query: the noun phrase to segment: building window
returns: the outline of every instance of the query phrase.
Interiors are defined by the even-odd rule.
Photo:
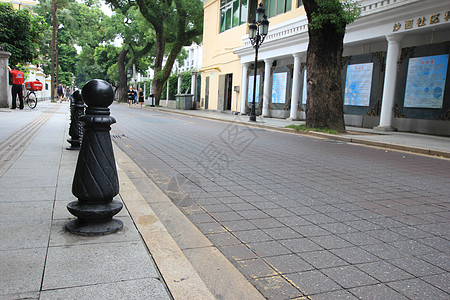
[[[298,0],[298,7],[304,6],[303,5],[303,1],[302,0]]]
[[[266,14],[269,18],[286,12],[291,10],[292,2],[292,0],[264,0],[264,7],[266,10]]]
[[[247,22],[248,16],[248,0],[221,0],[220,14],[221,14],[220,28],[220,32],[223,32],[227,30],[240,25]]]

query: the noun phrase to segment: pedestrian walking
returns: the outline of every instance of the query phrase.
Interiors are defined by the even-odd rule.
[[[144,102],[144,94],[141,87],[140,89],[139,87],[139,92],[138,96],[139,100],[139,105],[141,109]]]
[[[64,94],[62,83],[59,83],[57,87],[57,93],[59,98],[59,102],[61,103],[63,98],[63,94]]]
[[[16,109],[16,100],[18,96],[19,98],[19,108],[22,109],[24,108],[23,97],[23,87],[22,87],[24,79],[24,73],[17,68],[16,66],[8,67],[8,68],[10,72],[10,76],[12,77],[12,105],[11,109]]]
[[[128,96],[129,107],[131,108],[136,95],[136,93],[133,87],[134,86],[130,86],[130,87],[127,94]]]
[[[133,104],[137,104],[138,102],[138,95],[137,88],[134,88],[134,95]]]

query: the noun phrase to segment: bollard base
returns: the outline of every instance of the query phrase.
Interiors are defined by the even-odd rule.
[[[68,141],[71,145],[65,148],[68,150],[80,150],[81,146],[81,142],[80,140],[72,139],[67,139],[67,143]]]
[[[124,227],[122,221],[116,219],[112,219],[106,222],[96,223],[86,222],[78,219],[70,221],[66,225],[66,229],[70,232],[74,234],[88,236],[106,235],[109,234],[114,233],[118,231]]]

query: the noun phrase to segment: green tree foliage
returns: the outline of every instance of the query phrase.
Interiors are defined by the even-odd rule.
[[[201,0],[137,0],[132,2],[120,0],[107,0],[107,2],[112,4],[114,8],[121,8],[123,12],[137,3],[140,12],[153,30],[153,36],[155,40],[154,61],[153,68],[155,72],[155,76],[153,84],[153,93],[155,94],[156,102],[158,105],[164,83],[170,75],[173,65],[179,54],[183,46],[188,46],[194,41],[199,43],[203,29],[203,4]],[[167,59],[163,68],[163,58]]]
[[[98,65],[94,57],[96,47],[102,47],[102,43],[114,37],[108,30],[109,18],[100,10],[100,4],[96,1],[92,1],[86,4],[73,0],[58,0],[57,4],[59,8],[57,12],[58,30],[57,41],[58,39],[58,57],[59,81],[66,85],[71,85],[75,77],[75,85],[81,85],[93,78],[101,78],[108,81],[115,82],[106,76],[109,66],[105,66],[103,61]],[[50,56],[51,32],[47,31],[41,42],[41,64],[46,74],[50,74]],[[51,9],[51,0],[41,0],[34,10],[37,14],[41,15],[50,26],[52,20]],[[79,56],[75,47],[82,48],[82,52]]]
[[[164,84],[163,86],[163,90],[161,95],[161,99],[167,99],[166,94],[167,96],[167,82],[169,82],[169,100],[176,100],[176,97],[178,89],[178,75],[176,74],[172,74]],[[182,76],[180,89],[182,94],[188,93],[192,93],[192,91],[190,91],[191,85],[191,76],[190,72],[184,72],[180,74]]]
[[[11,52],[10,64],[14,64],[31,62],[38,57],[38,42],[41,38],[47,26],[42,17],[31,14],[29,10],[14,10],[11,4],[9,3],[0,2],[0,46],[6,51]]]

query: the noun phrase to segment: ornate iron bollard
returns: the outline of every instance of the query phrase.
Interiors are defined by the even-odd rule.
[[[72,95],[70,111],[71,113],[71,121],[69,130],[69,134],[71,138],[67,140],[71,145],[65,148],[68,150],[79,150],[83,136],[84,128],[83,124],[79,119],[84,115],[84,111],[85,105],[82,99],[81,94],[79,90],[76,90]]]
[[[123,208],[122,203],[113,199],[119,192],[119,185],[117,172],[110,134],[110,125],[117,121],[110,114],[109,105],[113,103],[114,93],[112,88],[106,81],[95,79],[88,82],[82,90],[82,98],[87,106],[86,113],[81,119],[85,124],[85,130],[79,154],[72,186],[72,193],[79,199],[67,205],[69,212],[79,218],[69,222],[66,226],[67,230],[73,233],[83,235],[102,235],[116,232],[123,227],[122,221],[111,218]]]

